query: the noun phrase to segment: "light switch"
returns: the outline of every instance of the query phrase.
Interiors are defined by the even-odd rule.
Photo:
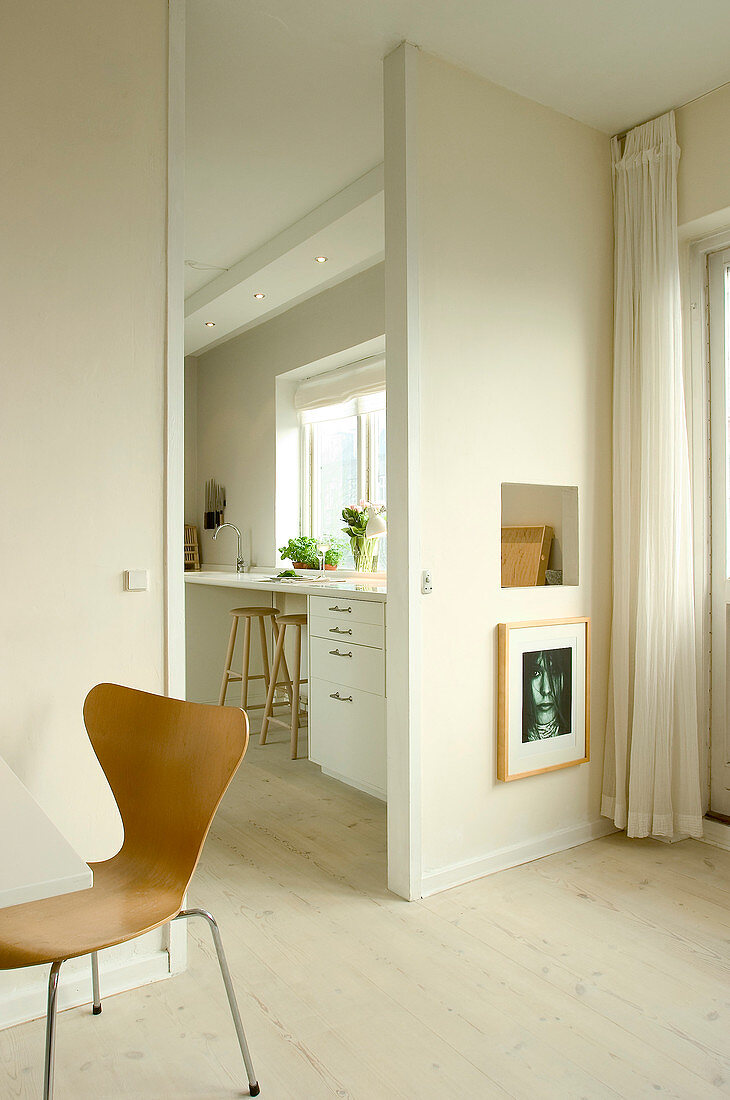
[[[433,589],[433,583],[431,571],[426,570],[422,572],[421,583],[421,590],[422,594],[430,594]]]
[[[144,591],[148,589],[149,585],[149,575],[147,570],[135,569],[137,570],[127,570],[124,574],[124,583],[126,591]]]

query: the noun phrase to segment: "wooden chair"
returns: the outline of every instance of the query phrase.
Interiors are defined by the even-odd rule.
[[[101,1012],[97,951],[127,941],[177,919],[200,915],[210,926],[248,1078],[251,1097],[260,1094],[218,928],[212,915],[201,909],[182,909],[184,896],[196,866],[214,814],[245,753],[248,742],[248,718],[238,709],[206,706],[158,696],[116,685],[100,684],[91,690],[84,704],[84,720],[93,747],[117,801],[124,827],[124,842],[119,852],[111,859],[91,865],[95,879],[91,889],[0,910],[0,970],[50,963],[45,1053],[44,1100],[52,1097],[58,976],[62,963],[69,959],[91,954],[95,1014]]]

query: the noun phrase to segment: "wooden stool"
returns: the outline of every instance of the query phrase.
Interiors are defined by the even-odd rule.
[[[291,758],[296,760],[298,753],[298,733],[300,721],[299,705],[300,689],[301,685],[309,681],[301,679],[301,651],[302,629],[307,623],[307,614],[277,614],[275,621],[278,628],[278,634],[273,663],[273,669],[266,701],[259,743],[264,746],[270,725],[275,724],[291,730]],[[279,667],[282,662],[287,680],[292,688],[291,703],[292,716],[290,725],[280,719],[273,717],[273,701]],[[289,675],[284,654],[284,646],[286,631],[290,625],[296,630],[295,638],[294,679]]]
[[[241,681],[241,706],[242,710],[263,709],[268,705],[268,696],[271,688],[272,701],[276,686],[284,686],[290,701],[292,697],[292,687],[285,658],[283,664],[284,680],[277,684],[275,674],[272,681],[270,675],[265,620],[271,618],[274,642],[278,642],[279,629],[276,618],[279,614],[278,609],[269,607],[239,607],[231,610],[232,622],[219,698],[219,705],[225,705],[228,684]],[[263,667],[263,674],[250,675],[250,639],[252,619],[258,619],[259,625]],[[267,696],[267,703],[248,706],[248,685],[251,680],[264,679]],[[241,676],[231,671],[238,625],[242,618],[244,623],[243,647]],[[273,705],[284,706],[289,704],[279,703]]]

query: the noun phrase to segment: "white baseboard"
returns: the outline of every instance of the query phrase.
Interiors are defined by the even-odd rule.
[[[421,888],[421,896],[426,897],[436,893],[509,868],[549,855],[572,848],[587,842],[618,831],[612,822],[603,817],[591,822],[550,833],[524,843],[503,848],[489,854],[423,874]]]
[[[163,946],[169,955],[169,970],[170,974],[182,973],[187,967],[188,922],[184,920],[170,922],[163,931]],[[183,904],[187,905],[187,894]]]
[[[104,952],[100,953],[100,986],[102,1001],[107,996],[149,984],[170,976],[170,958],[167,951],[159,949],[146,954],[130,955],[118,960],[105,960]],[[11,974],[22,975],[17,987],[0,991],[0,1030],[45,1016],[47,996],[48,966],[4,973]],[[60,1010],[92,1003],[91,967],[90,956],[65,963],[60,970],[58,1002]]]
[[[730,825],[716,820],[705,818],[703,821],[703,833],[702,842],[722,849],[730,851]]]
[[[335,779],[347,785],[363,792],[381,801],[387,801],[386,792],[369,784],[352,779],[341,774],[321,767],[322,774]]]

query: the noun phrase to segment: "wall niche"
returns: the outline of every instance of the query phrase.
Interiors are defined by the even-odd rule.
[[[528,483],[501,483],[502,578],[528,576],[533,579],[512,579],[501,587],[555,586],[576,586],[579,582],[579,526],[577,486],[551,485]],[[552,539],[547,560],[538,570],[539,548],[541,536],[540,528],[552,528]],[[533,561],[536,572],[532,568]]]

